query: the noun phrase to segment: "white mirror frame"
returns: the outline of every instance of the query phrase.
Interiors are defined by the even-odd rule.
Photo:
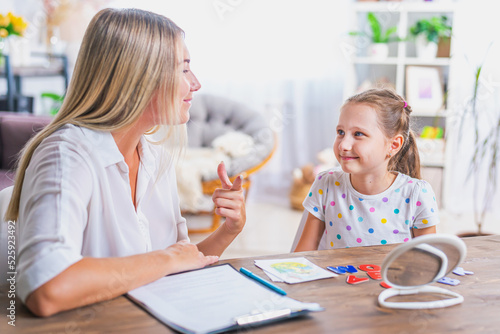
[[[389,308],[410,309],[418,309],[441,308],[459,304],[465,299],[457,293],[441,288],[427,285],[433,283],[446,275],[455,268],[448,269],[448,260],[446,254],[440,250],[432,246],[432,243],[441,243],[448,244],[456,248],[459,253],[459,259],[456,266],[463,261],[466,255],[466,247],[464,242],[459,238],[453,235],[435,234],[431,234],[418,237],[406,243],[400,245],[394,249],[387,255],[382,264],[381,273],[383,280],[392,287],[380,293],[378,301],[381,306]],[[440,270],[436,274],[433,280],[425,284],[410,287],[397,285],[387,280],[387,271],[392,262],[404,253],[413,248],[419,248],[434,254],[439,257],[442,261]],[[386,299],[399,295],[405,295],[418,294],[420,293],[436,293],[454,297],[454,298],[423,302],[387,302]]]

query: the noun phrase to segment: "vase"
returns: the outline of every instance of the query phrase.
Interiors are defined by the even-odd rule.
[[[386,43],[374,43],[369,45],[368,50],[368,56],[372,58],[381,59],[385,59],[388,57],[389,51],[388,44]]]
[[[425,59],[432,59],[436,58],[437,54],[438,47],[437,43],[430,41],[428,41],[426,37],[422,34],[421,34],[416,37],[416,53],[418,58]]]
[[[30,43],[28,39],[23,37],[15,36],[9,37],[9,52],[12,66],[26,66],[30,64],[31,50]]]
[[[6,42],[4,38],[0,38],[0,67],[3,67],[4,65],[4,61],[5,61],[3,56],[6,48]]]

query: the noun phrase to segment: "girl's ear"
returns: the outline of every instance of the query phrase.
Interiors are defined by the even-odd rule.
[[[402,147],[404,143],[404,139],[402,135],[400,134],[399,134],[392,138],[392,139],[390,143],[390,155],[393,156],[397,154]]]

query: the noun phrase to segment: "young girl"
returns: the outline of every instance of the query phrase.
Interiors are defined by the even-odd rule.
[[[410,128],[410,117],[411,109],[403,98],[389,89],[371,89],[348,99],[342,107],[336,131],[337,135],[334,145],[334,153],[343,170],[329,170],[319,174],[303,204],[309,213],[304,230],[295,251],[317,250],[321,241],[321,249],[352,247],[406,242],[414,236],[435,233],[435,226],[439,221],[437,205],[433,191],[428,183],[420,179],[420,162],[414,134]]]

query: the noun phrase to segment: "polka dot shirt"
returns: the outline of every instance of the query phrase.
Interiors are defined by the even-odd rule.
[[[320,173],[317,177],[303,203],[306,210],[325,223],[325,230],[326,246],[330,248],[340,248],[398,243],[406,242],[411,239],[411,228],[420,229],[430,227],[439,223],[437,204],[434,193],[429,183],[425,181],[412,178],[404,174],[399,173],[391,186],[382,193],[374,195],[365,195],[358,192],[353,188],[347,173],[336,170],[331,170]]]

